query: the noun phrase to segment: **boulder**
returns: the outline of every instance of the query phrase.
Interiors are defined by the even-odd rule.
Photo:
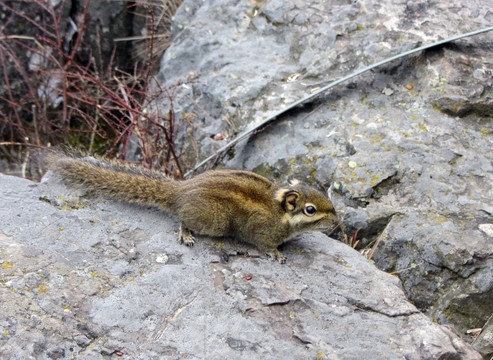
[[[41,184],[0,174],[0,249],[1,279],[0,346],[2,358],[97,359],[122,356],[133,359],[225,359],[278,358],[359,359],[371,355],[380,359],[482,359],[479,355],[450,328],[436,324],[407,300],[399,279],[378,269],[357,251],[320,233],[306,234],[286,244],[283,249],[288,258],[287,265],[272,261],[249,246],[226,239],[201,238],[192,249],[177,242],[178,223],[160,210],[87,197],[83,193],[69,191],[49,175]]]
[[[377,267],[399,276],[408,298],[434,321],[454,326],[465,340],[474,341],[465,332],[483,327],[483,339],[493,336],[485,325],[493,313],[493,239],[492,235],[493,191],[492,113],[493,95],[492,33],[483,33],[394,61],[342,84],[280,116],[266,128],[240,143],[218,158],[220,166],[252,170],[281,181],[296,177],[322,188],[335,190],[332,197],[348,235],[355,236],[362,251],[370,251]],[[330,82],[399,53],[443,39],[491,26],[491,4],[487,1],[472,2],[444,1],[413,3],[406,1],[270,1],[260,2],[215,0],[201,3],[185,0],[175,17],[173,42],[163,58],[158,78],[169,87],[181,81],[174,104],[179,116],[193,116],[193,133],[200,160],[220,149],[238,133],[255,125]],[[190,147],[190,132],[183,132],[179,137],[184,150]],[[491,357],[491,347],[474,344],[485,356]]]

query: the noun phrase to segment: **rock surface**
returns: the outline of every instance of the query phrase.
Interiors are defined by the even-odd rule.
[[[248,359],[261,357],[265,359],[361,359],[371,355],[380,359],[481,359],[480,355],[447,327],[437,325],[407,301],[398,279],[378,269],[360,254],[347,246],[322,234],[307,234],[287,244],[283,250],[289,261],[283,265],[260,256],[254,249],[225,240],[201,239],[193,249],[183,246],[176,241],[177,223],[155,209],[116,203],[112,201],[86,198],[66,189],[50,177],[40,184],[0,174],[0,269],[1,273],[0,354],[3,359],[49,358],[66,359],[77,357],[88,359],[115,358],[142,359]]]
[[[490,32],[426,51],[391,63],[334,88],[318,99],[290,111],[264,130],[230,150],[221,160],[222,166],[252,170],[283,181],[294,176],[326,188],[336,188],[333,197],[349,235],[356,233],[361,245],[369,249],[378,244],[372,258],[380,268],[399,275],[408,298],[435,321],[455,326],[464,339],[467,329],[483,328],[482,339],[492,339],[491,327],[484,326],[493,313],[493,142],[492,138],[493,90],[493,36]],[[493,17],[491,0],[474,2],[444,1],[413,3],[406,1],[262,1],[256,2],[215,0],[206,2],[185,1],[175,18],[174,41],[164,57],[159,77],[170,87],[180,80],[185,84],[178,89],[175,107],[183,116],[194,114],[194,133],[202,158],[222,146],[238,132],[249,127],[329,82],[401,52],[463,33],[491,26]],[[492,356],[491,344],[478,338],[473,344],[488,358]],[[183,133],[181,138],[186,147],[189,133]]]

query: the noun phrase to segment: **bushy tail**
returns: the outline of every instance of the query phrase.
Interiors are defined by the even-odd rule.
[[[168,210],[173,208],[176,181],[161,173],[140,167],[122,164],[116,162],[97,159],[90,157],[79,158],[59,152],[52,152],[43,154],[43,161],[49,169],[54,171],[67,185],[88,190],[98,195],[115,198],[123,201],[142,204],[155,205]]]

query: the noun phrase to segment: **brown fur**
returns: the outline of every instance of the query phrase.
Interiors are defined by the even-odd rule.
[[[60,153],[51,153],[45,157],[45,163],[63,179],[68,185],[89,190],[97,194],[129,202],[159,206],[176,216],[181,222],[180,238],[186,245],[193,245],[195,239],[191,233],[216,237],[231,236],[256,246],[284,263],[286,259],[276,248],[299,232],[312,230],[325,230],[331,227],[336,221],[335,211],[330,201],[322,193],[304,184],[294,183],[287,187],[279,187],[267,179],[252,172],[239,170],[222,170],[208,171],[188,180],[176,181],[158,172],[139,167],[88,158],[78,158]],[[317,209],[313,214],[308,213],[312,208]]]

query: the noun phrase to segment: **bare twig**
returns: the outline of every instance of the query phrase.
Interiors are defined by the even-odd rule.
[[[77,31],[68,48],[64,25],[63,1],[57,5],[43,0],[34,0],[30,3],[38,7],[43,12],[42,21],[35,21],[21,11],[10,5],[5,5],[11,14],[2,25],[0,37],[0,65],[6,85],[0,97],[2,104],[0,122],[4,124],[4,135],[10,130],[10,139],[0,143],[6,146],[56,145],[60,143],[81,145],[86,144],[86,151],[95,151],[125,158],[127,147],[133,134],[137,137],[144,154],[143,163],[151,167],[160,164],[167,172],[183,177],[180,155],[175,150],[174,140],[177,124],[173,102],[176,92],[159,87],[152,74],[156,59],[155,54],[156,22],[154,14],[154,6],[147,3],[137,3],[131,6],[140,6],[146,9],[148,22],[147,57],[145,61],[123,70],[114,68],[115,50],[108,61],[104,61],[101,47],[95,49],[97,62],[91,52],[83,64],[77,54],[84,48],[85,32],[88,22],[89,1],[85,2],[79,22],[73,25]],[[5,34],[8,25],[15,23],[16,19],[23,21],[38,32],[35,37],[21,34]],[[21,59],[19,49],[37,56],[36,68],[28,68]],[[13,65],[17,73],[15,81],[21,84],[21,90],[14,91],[8,74]],[[53,108],[52,99],[61,99],[61,113]],[[161,116],[162,101],[168,102],[167,116]],[[45,93],[39,96],[40,88]],[[164,16],[162,11],[158,22]]]

